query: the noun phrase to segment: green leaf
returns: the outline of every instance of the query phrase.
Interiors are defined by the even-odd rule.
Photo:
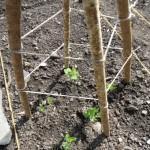
[[[64,138],[64,140],[62,144],[61,145],[61,149],[66,150],[71,150],[71,144],[77,140],[76,137],[73,137],[68,134],[66,134]]]
[[[70,74],[72,70],[70,69],[72,68],[67,68],[63,70],[65,71],[64,72],[66,76],[70,78]]]
[[[63,142],[61,146],[61,149],[66,150],[71,150],[71,144],[67,142]]]
[[[70,69],[72,68],[67,68],[63,70],[65,71],[64,72],[66,76],[72,80],[78,80],[79,76],[79,73],[77,69],[75,68]]]
[[[110,93],[111,92],[115,92],[117,89],[117,85],[116,84],[112,84],[110,87],[110,84],[107,84],[106,87],[109,88]]]
[[[100,111],[100,109],[96,107],[91,107],[93,108],[88,108],[83,114],[85,118],[93,122],[98,121],[96,120],[100,119],[100,114],[101,116]]]
[[[54,102],[54,101],[52,97],[48,97],[47,100],[48,105],[52,105]]]
[[[39,111],[43,113],[44,113],[46,109],[45,110],[45,105],[43,105],[42,102],[39,106]]]

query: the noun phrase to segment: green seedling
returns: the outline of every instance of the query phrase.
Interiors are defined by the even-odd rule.
[[[47,100],[47,104],[49,105],[53,105],[54,101],[52,97],[48,97]]]
[[[117,85],[116,84],[112,84],[110,87],[110,84],[107,84],[106,86],[108,90],[109,87],[109,92],[115,92],[117,89]]]
[[[39,111],[43,113],[46,111],[46,104],[51,105],[55,102],[54,101],[52,97],[48,97],[47,100],[48,101],[42,101],[39,105]]]
[[[92,122],[98,121],[101,117],[100,109],[96,107],[92,107],[90,108],[89,108],[83,113],[84,117]]]
[[[80,75],[79,74],[78,70],[74,67],[72,68],[68,68],[64,69],[64,72],[67,77],[72,80],[78,80]]]
[[[43,102],[39,104],[39,111],[43,113],[46,111],[46,104]]]
[[[75,137],[73,137],[68,134],[66,134],[64,138],[64,140],[61,145],[61,149],[64,150],[71,150],[71,147],[72,143],[76,142],[77,138]]]

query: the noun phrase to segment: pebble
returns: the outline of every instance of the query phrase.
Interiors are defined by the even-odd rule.
[[[99,134],[101,134],[101,123],[99,122],[97,122],[92,125],[93,130]]]
[[[131,134],[130,137],[131,140],[133,141],[137,141],[137,138],[133,135],[135,134]]]
[[[89,49],[85,49],[84,53],[85,55],[89,55],[90,53]]]
[[[130,106],[126,107],[126,111],[129,113],[133,113],[132,114],[136,112],[137,110],[138,112],[138,108],[137,107],[133,105],[128,105]]]
[[[52,60],[53,59],[59,58],[59,55],[56,53],[52,53],[51,56]]]
[[[150,145],[150,138],[148,141],[147,139],[147,144]]]
[[[119,110],[116,109],[115,112],[116,116],[120,116],[120,114]]]
[[[142,110],[142,115],[146,116],[148,114],[147,110]]]
[[[123,150],[133,150],[131,147],[127,146],[125,146]]]
[[[27,67],[31,67],[31,63],[27,62],[24,62],[25,66]]]
[[[39,65],[42,67],[48,66],[47,65],[47,63],[44,62]]]
[[[7,121],[7,119],[3,111],[2,102],[2,92],[0,88],[0,145],[6,145],[10,143],[12,135],[12,133],[10,129],[10,127]]]
[[[122,138],[118,138],[119,143],[122,143],[123,141],[123,139]]]
[[[30,78],[31,77],[27,75],[29,75],[29,72],[28,72],[24,70],[23,69],[24,78],[26,83],[29,82]],[[25,77],[28,76],[27,78]]]
[[[148,104],[150,104],[150,100],[149,100],[145,102]]]
[[[94,69],[93,68],[89,68],[90,72],[94,72]]]
[[[33,41],[32,46],[35,47],[37,46],[37,42],[35,41]]]

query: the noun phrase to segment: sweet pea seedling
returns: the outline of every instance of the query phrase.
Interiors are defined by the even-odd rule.
[[[83,113],[84,117],[92,122],[98,121],[101,117],[100,109],[96,107],[92,107],[90,108],[89,108]]]
[[[112,84],[110,87],[110,84],[106,84],[107,90],[109,87],[109,92],[115,92],[117,89],[117,85],[116,84]]]
[[[52,97],[48,97],[47,100],[48,105],[52,105],[54,102],[54,101]]]
[[[77,138],[76,140],[76,137],[73,137],[68,134],[66,134],[64,138],[64,140],[62,144],[61,145],[61,149],[64,150],[71,150],[71,144],[75,142],[76,142]]]
[[[54,101],[52,97],[48,97],[46,101],[42,101],[39,105],[39,111],[43,113],[46,111],[46,104],[51,105],[55,102]]]
[[[64,69],[64,72],[67,77],[72,80],[78,80],[80,75],[79,74],[78,70],[74,67],[72,68],[68,68]]]
[[[43,102],[39,104],[39,111],[43,113],[46,111],[46,106],[44,105],[47,105]]]

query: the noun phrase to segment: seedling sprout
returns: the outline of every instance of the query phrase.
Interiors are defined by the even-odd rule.
[[[61,145],[61,149],[64,150],[71,150],[71,147],[72,143],[76,142],[77,138],[69,135],[70,134],[66,134],[64,138],[64,140]]]
[[[94,122],[98,121],[101,117],[100,109],[97,107],[90,107],[92,108],[88,108],[83,114],[85,118],[92,122]]]

